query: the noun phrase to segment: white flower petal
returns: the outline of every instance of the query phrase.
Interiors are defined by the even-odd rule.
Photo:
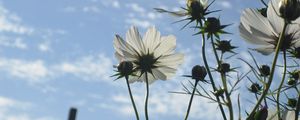
[[[266,41],[272,41],[272,39],[264,39],[255,35],[251,33],[247,30],[245,28],[241,23],[239,26],[240,36],[244,38],[247,42],[254,44],[264,45],[268,45],[271,44]]]
[[[270,0],[268,4],[269,8],[268,6],[267,13],[267,17],[270,22],[271,26],[272,26],[276,33],[280,33],[282,31],[284,23],[284,20],[278,15],[280,14],[279,11],[279,4],[280,0]]]
[[[141,36],[140,35],[137,28],[133,26],[128,30],[128,32],[126,34],[126,41],[131,45],[132,45],[133,48],[136,48],[139,53],[140,54],[143,50],[144,52],[144,47]]]
[[[156,27],[150,27],[145,34],[143,38],[143,41],[145,46],[146,52],[148,52],[152,53],[156,47],[158,47],[161,38],[160,37],[160,32],[159,32],[154,28]]]
[[[176,37],[172,35],[168,35],[170,36],[163,36],[161,39],[161,41],[159,45],[155,51],[154,53],[155,57],[158,57],[162,55],[168,55],[174,53],[174,50],[176,46]]]
[[[163,72],[158,69],[152,69],[152,72],[156,79],[165,80],[167,79],[167,77]]]
[[[166,75],[166,79],[170,79],[172,77],[176,74],[176,69],[168,67],[160,67],[156,69],[161,70],[159,71],[164,72],[162,73]]]
[[[173,54],[160,57],[157,62],[158,62],[157,65],[158,66],[166,66],[170,67],[177,66],[183,63],[184,57],[184,55],[182,54],[177,53],[179,54]]]
[[[260,37],[264,39],[269,39],[274,33],[274,32],[268,20],[264,16],[263,17],[259,11],[255,9],[251,9],[247,8],[249,9],[244,10],[241,17],[241,23],[248,32],[255,35],[255,36]],[[258,40],[260,40],[259,38]]]
[[[269,46],[265,46],[254,49],[264,55],[268,55],[272,53],[273,51],[274,53],[274,45],[267,45]]]
[[[119,35],[116,35],[114,41],[114,47],[117,52],[122,55],[122,51],[126,51],[131,54],[132,54],[132,55],[137,53],[137,50],[134,48],[120,37]]]

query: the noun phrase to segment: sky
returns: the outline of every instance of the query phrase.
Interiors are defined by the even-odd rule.
[[[164,35],[174,34],[177,38],[177,51],[185,54],[185,61],[173,79],[165,81],[157,81],[150,86],[150,104],[149,113],[151,119],[160,120],[167,119],[178,120],[182,119],[186,111],[189,95],[173,94],[169,91],[182,91],[181,83],[187,83],[188,79],[180,76],[190,73],[190,69],[197,64],[203,64],[200,57],[200,51],[201,41],[200,36],[191,36],[197,31],[189,28],[179,30],[186,22],[171,24],[181,19],[164,14],[156,13],[152,8],[164,8],[170,10],[177,10],[185,6],[185,0],[42,0],[0,0],[0,73],[1,77],[0,92],[0,120],[67,120],[68,110],[72,107],[78,108],[77,120],[128,120],[135,119],[124,79],[116,81],[109,76],[114,74],[113,65],[119,64],[114,56],[113,42],[114,35],[118,34],[124,37],[127,30],[133,25],[138,27],[142,36],[149,26],[154,26]],[[259,7],[263,5],[257,0],[217,0],[210,8],[215,10],[222,9],[222,11],[212,15],[220,18],[222,23],[232,25],[225,30],[234,34],[224,35],[223,39],[230,39],[238,48],[239,58],[250,59],[246,49],[252,46],[239,38],[238,27],[241,10],[250,7]],[[219,112],[216,105],[204,98],[196,97],[191,110],[191,120],[207,119],[209,120],[220,119],[221,115],[215,115]],[[145,87],[143,83],[131,84],[141,118],[143,118],[143,104]],[[240,84],[242,92],[249,82],[245,81]],[[246,95],[241,98],[246,105],[249,101]],[[243,71],[247,71],[246,66],[236,63],[235,66],[241,66]],[[237,99],[237,94],[233,94],[233,98]]]

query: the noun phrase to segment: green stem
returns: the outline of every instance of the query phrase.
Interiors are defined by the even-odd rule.
[[[135,104],[133,96],[131,90],[129,83],[128,77],[127,79],[126,77],[126,81],[129,93],[131,100],[131,102],[133,106],[136,117],[137,120],[139,120],[139,115]]]
[[[149,91],[149,84],[147,72],[145,72],[146,86],[146,90],[145,103],[144,102],[145,106],[145,116],[146,120],[149,120],[148,113],[148,105]]]
[[[278,119],[282,118],[280,116],[280,105],[279,104],[280,100],[279,102],[280,98],[281,89],[282,87],[285,79],[286,71],[286,51],[283,51],[284,66],[282,79],[278,89],[278,92],[276,97],[277,101],[276,102],[276,106],[278,114],[276,115],[278,115]]]
[[[300,108],[300,93],[298,92],[300,92],[297,88],[297,86],[295,86],[295,88],[297,91],[298,95],[297,106],[295,112],[295,120],[298,120]]]
[[[278,56],[280,49],[282,45],[283,39],[284,41],[284,36],[286,29],[287,25],[288,25],[286,21],[284,24],[284,25],[283,29],[280,35],[277,45],[276,44],[275,55],[273,61],[271,70],[270,75],[270,76],[263,92],[260,98],[257,102],[255,106],[252,110],[250,114],[249,115],[250,117],[249,118],[253,117],[257,108],[258,108],[263,99],[265,98],[267,94],[273,80],[273,78],[276,66]]]
[[[204,63],[206,69],[209,77],[210,79],[210,81],[212,85],[213,91],[217,91],[217,88],[214,82],[211,72],[209,68],[209,66],[207,62],[206,54],[205,49],[206,49],[205,44],[205,36],[203,32],[202,34],[202,56]],[[217,101],[220,108],[220,110],[222,114],[224,120],[227,120],[224,109],[220,101],[220,100],[219,96],[216,96]],[[200,23],[200,27],[202,27],[203,26],[201,22]]]
[[[234,119],[233,110],[232,104],[229,92],[228,91],[226,76],[224,72],[220,72],[223,85],[225,93],[226,98],[227,100],[227,104],[229,111],[230,116],[230,120],[233,120]],[[211,37],[211,42],[213,50],[213,51],[215,55],[216,61],[217,59],[218,66],[220,66],[222,61],[220,61],[220,60],[217,53],[214,43],[213,34]]]
[[[190,110],[192,103],[193,99],[196,89],[197,85],[199,81],[200,80],[195,80],[194,88],[193,89],[190,99],[188,107],[185,118],[185,120],[187,120],[190,112]]]

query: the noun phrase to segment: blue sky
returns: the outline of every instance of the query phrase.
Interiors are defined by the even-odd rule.
[[[185,53],[185,62],[174,79],[167,81],[158,81],[151,85],[150,112],[150,118],[157,120],[166,119],[178,120],[183,118],[186,109],[189,96],[168,93],[168,91],[181,91],[181,82],[186,82],[186,79],[179,76],[188,73],[193,65],[202,64],[199,54],[200,42],[200,36],[190,36],[196,32],[192,29],[179,30],[185,23],[174,24],[170,23],[181,19],[169,15],[156,13],[153,8],[158,7],[170,10],[177,10],[184,5],[185,0],[70,0],[0,0],[0,73],[1,77],[0,92],[0,120],[66,120],[69,107],[75,107],[79,108],[78,120],[129,120],[134,118],[126,86],[124,80],[114,81],[110,77],[113,73],[113,65],[118,63],[113,55],[114,51],[112,43],[115,33],[123,36],[131,25],[137,26],[143,35],[147,28],[153,25],[164,35],[172,34],[177,37],[177,51]],[[224,24],[234,24],[225,30],[235,34],[225,36],[226,39],[232,39],[233,44],[239,45],[240,57],[247,59],[246,50],[250,46],[239,37],[237,28],[241,10],[247,7],[255,7],[262,6],[258,0],[217,0],[211,9],[222,9],[223,11],[213,15],[219,17]],[[196,97],[191,114],[191,119],[217,119],[217,107],[204,98]],[[132,87],[142,118],[144,84],[134,83]],[[240,86],[244,88],[248,82],[243,82]],[[242,99],[247,103],[247,97]]]

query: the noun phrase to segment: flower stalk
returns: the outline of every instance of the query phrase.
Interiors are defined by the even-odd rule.
[[[139,116],[136,106],[133,96],[131,90],[129,83],[129,81],[127,77],[126,78],[126,85],[127,83],[128,90],[130,97],[132,105],[133,106],[136,117],[137,120],[139,120]]]
[[[253,118],[251,117],[254,116],[255,112],[260,105],[263,100],[266,96],[273,80],[275,70],[278,57],[280,50],[281,47],[284,39],[284,34],[285,34],[288,23],[285,20],[283,28],[278,41],[275,51],[274,59],[273,60],[270,74],[267,84],[266,83],[265,88],[261,96],[257,102],[255,106],[252,110],[250,114],[249,113],[249,118]]]
[[[294,86],[295,89],[298,94],[298,98],[295,111],[295,120],[298,120],[299,116],[300,108],[300,101],[299,103],[300,99],[300,92],[297,87],[298,86]]]
[[[205,50],[206,48],[205,44],[206,46],[205,40],[205,36],[203,32],[202,35],[202,58],[206,69],[211,83],[212,85],[213,91],[217,91],[217,87],[216,86],[210,70],[209,71],[209,66],[207,62],[206,54]],[[224,120],[227,120],[224,109],[220,101],[220,100],[219,96],[216,96],[216,99],[220,108],[220,110],[222,114]],[[200,21],[200,29],[203,25]]]
[[[196,89],[197,85],[199,81],[200,80],[195,80],[195,84],[194,84],[192,93],[190,99],[188,107],[185,118],[184,120],[187,120],[190,112],[190,110],[192,103],[193,99]]]
[[[279,104],[280,100],[279,102],[280,98],[280,95],[283,84],[285,80],[287,66],[286,63],[286,51],[283,51],[284,66],[283,70],[283,74],[282,79],[278,88],[278,92],[276,98],[277,99],[276,104],[276,108],[278,112],[278,118],[280,118],[280,102]]]
[[[224,88],[225,94],[227,101],[227,106],[229,110],[230,120],[233,120],[234,119],[233,110],[232,103],[229,92],[228,91],[226,76],[224,72],[220,72],[223,86]],[[221,66],[221,62],[223,62],[219,59],[214,42],[214,40],[213,36],[209,37],[211,38],[211,42],[213,50],[213,51],[215,55],[216,61],[217,59],[218,66]]]
[[[145,110],[145,119],[148,120],[149,120],[148,113],[148,105],[149,91],[149,85],[148,76],[147,72],[143,73],[145,74],[146,90],[145,101],[144,105],[145,104],[144,110],[145,108],[144,112]]]

